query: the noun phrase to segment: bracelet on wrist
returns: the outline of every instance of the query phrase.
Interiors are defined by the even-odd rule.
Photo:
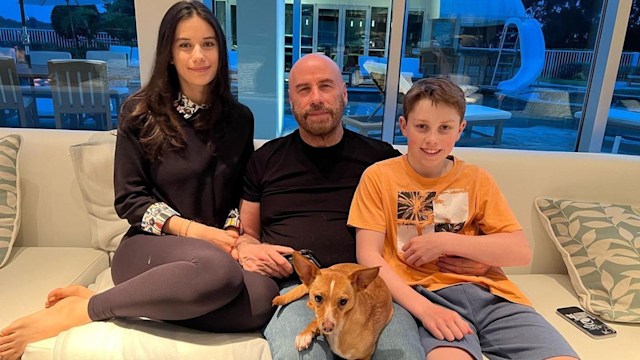
[[[186,226],[185,232],[184,235],[186,237],[188,237],[189,229],[191,225],[194,221],[192,220],[190,220]]]
[[[185,237],[187,236],[189,229],[190,225],[194,222],[193,220],[189,220],[183,219],[185,220],[181,222],[180,227],[178,232],[178,236]]]
[[[229,228],[235,228],[240,236],[242,233],[242,227],[241,223],[240,216],[238,209],[232,209],[229,213],[229,214],[224,224],[223,229],[226,230]]]

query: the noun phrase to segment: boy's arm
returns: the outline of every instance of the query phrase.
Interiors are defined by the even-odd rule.
[[[376,231],[357,228],[356,233],[356,251],[358,262],[366,266],[380,266],[380,275],[385,282],[391,293],[395,302],[406,308],[409,312],[419,319],[426,329],[435,337],[441,340],[445,339],[449,341],[460,340],[467,334],[472,334],[470,326],[459,314],[447,308],[434,304],[414,290],[399,277],[382,257],[385,234]]]
[[[509,233],[498,233],[486,235],[466,235],[444,232],[430,233],[412,238],[403,248],[405,259],[410,265],[421,266],[442,256],[457,256],[470,259],[487,265],[500,267],[511,266],[520,266],[527,265],[531,260],[531,250],[527,239],[522,230]]]

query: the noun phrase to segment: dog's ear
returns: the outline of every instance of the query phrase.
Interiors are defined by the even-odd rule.
[[[367,288],[371,282],[373,282],[377,276],[379,272],[380,267],[370,267],[372,268],[361,269],[355,271],[349,275],[349,279],[354,289],[359,290],[363,290]]]
[[[293,251],[293,262],[294,268],[296,272],[305,286],[309,287],[316,277],[320,271],[318,267],[297,251]]]

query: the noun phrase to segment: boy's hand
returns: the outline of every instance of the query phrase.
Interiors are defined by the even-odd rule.
[[[430,233],[412,238],[403,247],[405,262],[411,265],[418,267],[433,261],[443,256],[446,256],[446,245],[450,242],[455,240],[454,238],[457,234],[445,232],[439,232],[435,233]]]
[[[423,314],[419,318],[425,328],[437,339],[450,341],[461,340],[465,335],[474,333],[469,325],[459,314],[454,311],[439,305],[431,303],[430,302]]]

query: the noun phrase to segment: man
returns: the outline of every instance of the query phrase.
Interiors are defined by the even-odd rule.
[[[343,128],[341,120],[347,97],[347,91],[337,64],[322,54],[309,54],[300,59],[291,69],[289,80],[289,98],[292,111],[300,128],[288,136],[270,141],[255,152],[247,170],[241,213],[244,232],[237,244],[240,264],[246,269],[280,279],[281,294],[300,283],[290,277],[294,269],[282,255],[301,249],[311,249],[323,267],[343,262],[355,262],[355,233],[346,224],[351,199],[364,169],[375,162],[399,155],[389,144],[365,137]],[[294,345],[295,336],[312,320],[315,314],[306,306],[307,296],[278,310],[264,331],[275,360],[297,359],[299,354]],[[374,359],[425,359],[425,354],[419,342],[417,325],[412,316],[400,306],[394,305],[394,317],[381,334]],[[303,354],[305,359],[333,359],[332,354],[327,343],[319,337]]]
[[[400,155],[389,144],[365,137],[343,128],[341,120],[347,100],[347,92],[339,69],[332,60],[321,54],[309,54],[300,59],[291,69],[289,80],[289,98],[292,111],[300,128],[288,136],[270,141],[254,152],[245,177],[245,189],[240,211],[244,232],[237,244],[240,263],[245,269],[280,279],[281,294],[299,284],[298,279],[290,279],[293,269],[283,255],[302,249],[311,249],[323,267],[343,262],[355,262],[355,231],[346,225],[351,200],[364,169],[375,162]],[[307,296],[278,310],[263,333],[269,342],[274,360],[297,359],[299,355],[294,345],[295,336],[310,322],[315,314],[306,306]],[[402,307],[394,305],[394,317],[381,334],[373,359],[425,359],[424,349],[419,345],[417,325],[412,316]],[[467,259],[441,257],[438,265],[441,271],[459,272],[480,276],[489,270],[488,266]],[[327,343],[320,338],[304,353],[306,359],[333,359]]]

